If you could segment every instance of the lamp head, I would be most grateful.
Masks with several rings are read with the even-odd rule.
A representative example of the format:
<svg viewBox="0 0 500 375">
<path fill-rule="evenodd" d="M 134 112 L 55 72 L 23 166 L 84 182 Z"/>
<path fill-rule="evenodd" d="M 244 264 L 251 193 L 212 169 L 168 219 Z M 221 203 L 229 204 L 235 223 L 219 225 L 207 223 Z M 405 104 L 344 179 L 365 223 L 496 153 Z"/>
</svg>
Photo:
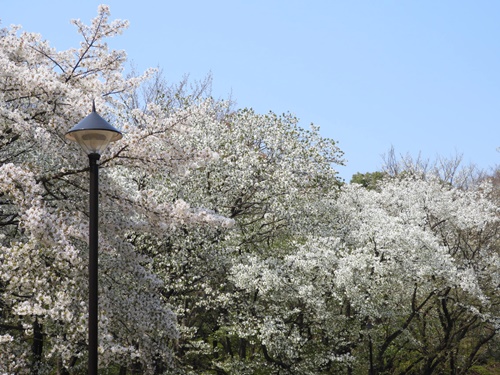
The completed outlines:
<svg viewBox="0 0 500 375">
<path fill-rule="evenodd" d="M 65 138 L 71 141 L 77 142 L 87 154 L 96 154 L 101 155 L 105 150 L 110 142 L 116 141 L 122 138 L 122 133 L 117 129 L 111 125 L 98 114 L 95 109 L 95 102 L 93 102 L 92 112 L 66 133 Z"/>
</svg>

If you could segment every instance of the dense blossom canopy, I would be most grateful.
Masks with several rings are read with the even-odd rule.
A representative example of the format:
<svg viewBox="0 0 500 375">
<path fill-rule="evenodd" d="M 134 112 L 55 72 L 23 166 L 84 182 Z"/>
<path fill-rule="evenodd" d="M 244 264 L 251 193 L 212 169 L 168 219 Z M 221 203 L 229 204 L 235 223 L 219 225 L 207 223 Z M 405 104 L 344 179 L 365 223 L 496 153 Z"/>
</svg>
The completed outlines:
<svg viewBox="0 0 500 375">
<path fill-rule="evenodd" d="M 83 40 L 80 48 L 62 52 L 55 51 L 40 35 L 23 32 L 16 28 L 3 30 L 0 39 L 0 109 L 1 113 L 0 132 L 0 275 L 1 341 L 9 344 L 0 346 L 1 373 L 23 373 L 29 370 L 40 371 L 55 365 L 65 368 L 85 366 L 86 347 L 87 243 L 87 161 L 77 146 L 66 141 L 63 134 L 89 112 L 95 99 L 98 111 L 115 121 L 115 125 L 126 132 L 125 139 L 110 149 L 101 159 L 100 278 L 100 328 L 101 364 L 142 362 L 146 371 L 154 371 L 154 363 L 171 363 L 172 342 L 178 337 L 174 315 L 159 293 L 163 282 L 148 269 L 149 258 L 135 250 L 131 235 L 140 230 L 163 232 L 178 223 L 202 226 L 227 227 L 232 221 L 202 209 L 193 209 L 181 199 L 170 201 L 158 191 L 142 191 L 130 182 L 136 174 L 167 175 L 186 173 L 186 168 L 212 157 L 211 153 L 182 149 L 174 140 L 209 109 L 203 104 L 163 117 L 154 103 L 133 119 L 115 114 L 121 107 L 116 102 L 117 94 L 134 90 L 145 77 L 126 79 L 122 73 L 125 54 L 119 51 L 109 51 L 104 39 L 121 33 L 128 23 L 120 21 L 108 22 L 109 10 L 103 5 L 89 27 L 74 20 Z"/>
</svg>

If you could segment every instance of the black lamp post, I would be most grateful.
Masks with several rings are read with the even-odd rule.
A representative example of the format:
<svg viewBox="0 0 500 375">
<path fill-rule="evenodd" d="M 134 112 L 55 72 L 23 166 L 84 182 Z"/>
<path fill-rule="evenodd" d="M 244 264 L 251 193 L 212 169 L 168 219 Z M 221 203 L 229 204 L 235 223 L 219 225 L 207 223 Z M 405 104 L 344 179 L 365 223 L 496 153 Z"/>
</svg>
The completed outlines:
<svg viewBox="0 0 500 375">
<path fill-rule="evenodd" d="M 98 166 L 97 162 L 104 151 L 110 142 L 116 141 L 122 138 L 122 133 L 111 125 L 99 115 L 95 112 L 95 103 L 93 103 L 92 112 L 70 130 L 66 133 L 65 137 L 69 140 L 77 142 L 89 156 L 90 174 L 89 211 L 89 314 L 88 329 L 89 352 L 88 375 L 97 375 L 98 367 Z"/>
</svg>

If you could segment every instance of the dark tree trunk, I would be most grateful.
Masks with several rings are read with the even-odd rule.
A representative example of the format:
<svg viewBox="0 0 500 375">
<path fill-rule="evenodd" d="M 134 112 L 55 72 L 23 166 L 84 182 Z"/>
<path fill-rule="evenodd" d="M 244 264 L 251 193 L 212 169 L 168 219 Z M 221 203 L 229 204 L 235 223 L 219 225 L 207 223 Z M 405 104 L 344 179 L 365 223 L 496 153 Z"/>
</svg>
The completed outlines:
<svg viewBox="0 0 500 375">
<path fill-rule="evenodd" d="M 32 371 L 31 371 L 33 375 L 38 375 L 42 357 L 43 347 L 43 340 L 42 325 L 38 323 L 36 318 L 33 324 L 33 336 L 32 353 L 33 357 L 32 364 Z"/>
</svg>

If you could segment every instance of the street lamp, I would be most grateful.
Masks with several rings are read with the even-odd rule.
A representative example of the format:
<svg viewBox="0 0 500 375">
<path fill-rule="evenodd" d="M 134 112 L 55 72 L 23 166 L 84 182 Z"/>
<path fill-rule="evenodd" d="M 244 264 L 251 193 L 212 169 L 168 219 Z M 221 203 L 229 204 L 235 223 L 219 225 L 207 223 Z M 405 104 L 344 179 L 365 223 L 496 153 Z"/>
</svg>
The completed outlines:
<svg viewBox="0 0 500 375">
<path fill-rule="evenodd" d="M 66 133 L 66 139 L 77 142 L 89 156 L 90 175 L 89 206 L 89 318 L 88 325 L 89 331 L 88 336 L 89 346 L 88 375 L 97 375 L 98 367 L 98 166 L 97 162 L 109 143 L 116 141 L 122 138 L 122 133 L 111 125 L 98 114 L 95 109 L 95 103 L 93 103 L 92 112 Z"/>
</svg>

